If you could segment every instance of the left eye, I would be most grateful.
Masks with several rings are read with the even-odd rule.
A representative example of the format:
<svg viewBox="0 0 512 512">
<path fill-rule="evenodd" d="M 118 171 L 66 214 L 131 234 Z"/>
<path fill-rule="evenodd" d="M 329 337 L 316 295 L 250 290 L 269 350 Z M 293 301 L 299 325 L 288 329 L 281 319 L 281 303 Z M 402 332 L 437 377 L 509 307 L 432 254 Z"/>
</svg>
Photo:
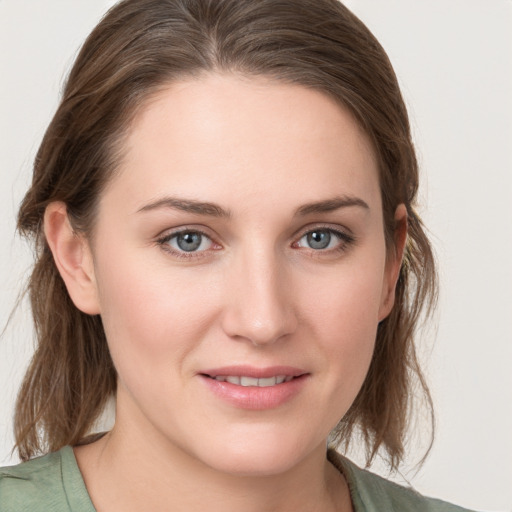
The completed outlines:
<svg viewBox="0 0 512 512">
<path fill-rule="evenodd" d="M 300 239 L 297 244 L 300 247 L 304 247 L 316 250 L 324 250 L 333 248 L 337 246 L 341 243 L 342 239 L 341 235 L 332 230 L 326 229 L 316 229 L 304 234 Z"/>
<path fill-rule="evenodd" d="M 196 252 L 208 250 L 212 245 L 213 243 L 211 239 L 202 233 L 195 231 L 183 231 L 185 232 L 176 233 L 167 238 L 167 244 L 175 250 L 179 252 Z"/>
</svg>

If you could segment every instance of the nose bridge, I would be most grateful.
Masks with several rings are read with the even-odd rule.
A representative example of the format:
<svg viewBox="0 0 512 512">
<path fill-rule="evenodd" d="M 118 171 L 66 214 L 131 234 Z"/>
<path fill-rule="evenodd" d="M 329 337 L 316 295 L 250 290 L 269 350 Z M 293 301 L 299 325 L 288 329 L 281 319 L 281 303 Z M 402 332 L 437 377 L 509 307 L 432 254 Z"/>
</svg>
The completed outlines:
<svg viewBox="0 0 512 512">
<path fill-rule="evenodd" d="M 238 255 L 233 263 L 230 273 L 231 288 L 232 294 L 224 317 L 225 331 L 232 337 L 244 338 L 256 345 L 265 345 L 276 341 L 280 338 L 294 331 L 297 323 L 289 291 L 287 271 L 280 255 L 270 244 L 265 246 L 260 244 L 256 247 L 252 245 Z"/>
</svg>

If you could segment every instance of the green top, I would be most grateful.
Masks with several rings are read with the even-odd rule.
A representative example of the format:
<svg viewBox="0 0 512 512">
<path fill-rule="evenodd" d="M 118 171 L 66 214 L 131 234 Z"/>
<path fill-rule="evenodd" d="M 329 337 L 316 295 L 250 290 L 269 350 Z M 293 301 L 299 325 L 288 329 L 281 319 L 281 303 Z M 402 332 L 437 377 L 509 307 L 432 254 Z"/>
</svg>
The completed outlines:
<svg viewBox="0 0 512 512">
<path fill-rule="evenodd" d="M 69 445 L 57 452 L 46 455 L 12 467 L 0 468 L 0 512 L 96 512 L 89 496 L 75 458 L 73 450 Z"/>
<path fill-rule="evenodd" d="M 72 448 L 68 446 L 57 452 L 46 455 L 12 467 L 0 468 L 0 511 L 7 512 L 96 512 L 88 494 L 74 455 Z M 417 512 L 470 512 L 465 509 L 434 499 L 424 497 L 413 490 L 388 481 L 357 466 L 334 452 L 329 451 L 328 459 L 344 474 L 348 482 L 355 512 L 402 512 L 406 511 Z"/>
</svg>

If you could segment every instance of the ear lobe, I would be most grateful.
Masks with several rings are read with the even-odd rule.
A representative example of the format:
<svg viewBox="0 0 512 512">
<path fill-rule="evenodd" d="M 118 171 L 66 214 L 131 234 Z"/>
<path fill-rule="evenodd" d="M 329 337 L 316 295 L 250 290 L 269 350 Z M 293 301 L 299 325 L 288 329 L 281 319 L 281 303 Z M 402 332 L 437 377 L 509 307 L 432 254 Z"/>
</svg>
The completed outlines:
<svg viewBox="0 0 512 512">
<path fill-rule="evenodd" d="M 390 313 L 394 305 L 396 284 L 400 273 L 407 237 L 407 211 L 404 204 L 400 204 L 395 211 L 395 220 L 394 247 L 387 257 L 384 282 L 383 283 L 383 291 L 379 316 L 379 322 L 386 318 Z"/>
<path fill-rule="evenodd" d="M 61 202 L 52 202 L 46 208 L 44 218 L 44 230 L 46 239 L 58 270 L 65 284 L 69 294 L 75 306 L 83 312 L 92 315 L 99 314 L 100 311 L 92 255 L 89 245 L 85 237 L 75 232 L 70 224 L 65 203 Z"/>
</svg>

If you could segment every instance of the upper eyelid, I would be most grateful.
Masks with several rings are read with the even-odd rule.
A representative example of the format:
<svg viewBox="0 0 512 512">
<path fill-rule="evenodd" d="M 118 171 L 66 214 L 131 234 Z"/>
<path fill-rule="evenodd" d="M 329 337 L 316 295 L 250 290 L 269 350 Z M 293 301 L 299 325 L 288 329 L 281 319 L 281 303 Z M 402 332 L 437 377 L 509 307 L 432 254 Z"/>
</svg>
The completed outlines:
<svg viewBox="0 0 512 512">
<path fill-rule="evenodd" d="M 205 236 L 214 241 L 215 237 L 210 234 L 208 229 L 206 228 L 194 226 L 182 226 L 184 227 L 172 228 L 168 228 L 163 230 L 158 234 L 156 235 L 155 239 L 160 240 L 166 238 L 171 238 L 180 234 L 189 232 L 194 233 L 199 233 L 204 236 Z"/>
<path fill-rule="evenodd" d="M 296 238 L 300 238 L 303 236 L 316 230 L 324 230 L 329 231 L 333 233 L 343 235 L 351 238 L 355 238 L 353 231 L 348 228 L 339 225 L 335 225 L 326 223 L 319 223 L 306 226 L 296 231 L 293 237 Z"/>
</svg>

